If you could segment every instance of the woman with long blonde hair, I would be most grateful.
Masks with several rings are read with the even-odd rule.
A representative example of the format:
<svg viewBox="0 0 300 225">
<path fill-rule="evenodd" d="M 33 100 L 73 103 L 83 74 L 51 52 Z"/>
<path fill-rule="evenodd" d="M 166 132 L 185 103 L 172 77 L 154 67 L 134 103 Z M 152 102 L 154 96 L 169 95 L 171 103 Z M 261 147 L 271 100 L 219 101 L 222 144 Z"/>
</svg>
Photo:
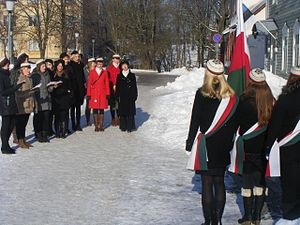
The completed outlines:
<svg viewBox="0 0 300 225">
<path fill-rule="evenodd" d="M 188 137 L 186 144 L 186 150 L 190 156 L 187 168 L 200 173 L 202 182 L 202 205 L 205 222 L 202 224 L 221 224 L 221 220 L 226 200 L 224 180 L 224 176 L 226 168 L 229 164 L 230 160 L 230 151 L 233 145 L 233 139 L 235 132 L 236 123 L 235 118 L 235 112 L 238 101 L 234 92 L 227 82 L 224 76 L 224 65 L 218 60 L 209 60 L 206 68 L 203 86 L 196 92 L 192 113 Z"/>
<path fill-rule="evenodd" d="M 86 87 L 85 87 L 87 90 L 88 84 L 89 75 L 90 71 L 91 71 L 95 68 L 96 64 L 96 62 L 95 58 L 90 58 L 89 57 L 88 62 L 84 69 L 84 73 L 86 82 Z M 90 121 L 91 109 L 89 107 L 89 100 L 87 97 L 86 99 L 85 114 L 87 126 L 89 126 L 91 125 Z"/>
</svg>

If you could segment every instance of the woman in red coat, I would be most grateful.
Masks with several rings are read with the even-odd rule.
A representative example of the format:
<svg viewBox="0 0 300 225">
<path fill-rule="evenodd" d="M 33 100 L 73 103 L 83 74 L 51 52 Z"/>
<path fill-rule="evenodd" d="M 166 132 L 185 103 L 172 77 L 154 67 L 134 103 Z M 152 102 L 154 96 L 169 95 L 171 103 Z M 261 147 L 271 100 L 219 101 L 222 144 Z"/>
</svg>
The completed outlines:
<svg viewBox="0 0 300 225">
<path fill-rule="evenodd" d="M 89 77 L 87 91 L 87 99 L 89 99 L 89 108 L 93 109 L 93 113 L 95 129 L 96 132 L 103 131 L 104 131 L 104 110 L 108 108 L 108 99 L 110 95 L 109 79 L 108 76 L 107 71 L 103 69 L 103 58 L 97 58 L 96 63 L 96 68 L 91 70 L 89 74 Z"/>
<path fill-rule="evenodd" d="M 117 78 L 120 73 L 121 72 L 119 67 L 120 63 L 120 55 L 116 54 L 112 56 L 112 64 L 107 67 L 107 71 L 109 76 L 110 84 L 110 88 L 111 92 L 110 97 L 110 109 L 112 120 L 112 126 L 118 126 L 119 124 L 119 120 L 116 101 L 115 95 L 116 91 L 116 86 Z"/>
</svg>

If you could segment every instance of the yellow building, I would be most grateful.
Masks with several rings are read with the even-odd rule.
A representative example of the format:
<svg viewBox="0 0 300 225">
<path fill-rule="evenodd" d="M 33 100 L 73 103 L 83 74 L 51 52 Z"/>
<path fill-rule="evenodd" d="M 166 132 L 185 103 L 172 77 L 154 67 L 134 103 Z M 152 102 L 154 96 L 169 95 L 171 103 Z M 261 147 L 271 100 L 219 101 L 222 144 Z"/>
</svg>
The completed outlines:
<svg viewBox="0 0 300 225">
<path fill-rule="evenodd" d="M 15 3 L 14 14 L 14 22 L 13 35 L 14 43 L 14 55 L 16 56 L 23 52 L 27 53 L 32 61 L 35 61 L 41 58 L 46 58 L 57 59 L 62 51 L 71 50 L 75 49 L 75 42 L 80 43 L 80 37 L 76 42 L 75 38 L 75 32 L 81 34 L 81 5 L 78 0 L 65 0 L 63 5 L 61 4 L 61 0 L 44 1 L 38 0 L 20 0 Z M 5 6 L 5 1 L 0 1 L 0 37 L 2 44 L 0 44 L 0 57 L 5 54 L 5 48 L 7 41 L 6 24 L 7 26 L 7 12 Z M 78 15 L 74 15 L 74 12 L 79 12 Z M 78 44 L 77 47 L 79 49 Z"/>
</svg>

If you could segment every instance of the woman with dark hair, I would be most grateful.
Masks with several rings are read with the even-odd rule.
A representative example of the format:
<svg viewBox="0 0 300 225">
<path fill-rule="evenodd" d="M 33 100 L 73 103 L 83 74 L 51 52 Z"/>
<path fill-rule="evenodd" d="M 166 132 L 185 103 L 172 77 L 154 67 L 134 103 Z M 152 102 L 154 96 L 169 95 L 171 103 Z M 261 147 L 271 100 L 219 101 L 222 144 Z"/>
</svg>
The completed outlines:
<svg viewBox="0 0 300 225">
<path fill-rule="evenodd" d="M 234 92 L 227 82 L 224 76 L 224 67 L 221 61 L 217 60 L 208 60 L 203 85 L 196 93 L 193 106 L 189 131 L 188 138 L 186 142 L 186 150 L 189 157 L 187 168 L 201 174 L 202 188 L 202 208 L 205 221 L 203 225 L 218 224 L 223 224 L 221 222 L 226 200 L 224 180 L 224 176 L 226 168 L 230 161 L 230 151 L 233 145 L 233 138 L 235 133 L 236 127 L 235 111 L 237 107 L 238 101 Z"/>
<path fill-rule="evenodd" d="M 95 128 L 95 132 L 104 131 L 104 110 L 108 108 L 108 99 L 110 94 L 109 81 L 108 75 L 106 70 L 103 69 L 103 58 L 97 58 L 96 63 L 96 67 L 90 71 L 89 76 L 89 78 L 87 90 L 87 99 L 89 102 L 89 108 L 94 110 L 93 111 L 94 122 Z"/>
<path fill-rule="evenodd" d="M 52 98 L 53 109 L 55 116 L 55 125 L 56 137 L 60 138 L 64 138 L 66 137 L 67 129 L 68 112 L 70 107 L 71 91 L 71 82 L 68 76 L 64 71 L 64 65 L 65 65 L 63 60 L 59 60 L 55 62 L 55 73 L 53 81 L 56 82 L 53 87 Z"/>
<path fill-rule="evenodd" d="M 16 100 L 18 109 L 18 113 L 16 117 L 16 132 L 18 140 L 19 146 L 22 148 L 27 149 L 33 146 L 26 141 L 25 136 L 26 127 L 29 119 L 29 117 L 32 112 L 36 112 L 37 108 L 36 109 L 37 104 L 34 92 L 39 89 L 37 88 L 39 87 L 34 88 L 32 80 L 30 71 L 31 67 L 29 63 L 22 63 L 20 67 L 20 74 L 17 83 L 20 83 L 24 82 L 24 83 L 18 90 L 15 94 L 16 96 Z"/>
<path fill-rule="evenodd" d="M 36 64 L 36 71 L 31 77 L 33 82 L 33 86 L 35 86 L 39 84 L 41 85 L 38 92 L 35 92 L 35 96 L 37 101 L 37 111 L 39 111 L 35 114 L 33 119 L 34 129 L 38 142 L 44 143 L 45 142 L 49 142 L 48 138 L 49 132 L 49 126 L 50 112 L 52 108 L 51 97 L 50 92 L 52 91 L 52 87 L 48 86 L 48 85 L 50 81 L 50 77 L 48 72 L 46 69 L 46 64 L 44 60 L 39 60 Z"/>
<path fill-rule="evenodd" d="M 267 190 L 266 191 L 265 174 L 266 167 L 265 150 L 265 143 L 266 131 L 272 111 L 275 100 L 269 87 L 266 81 L 266 77 L 263 71 L 257 68 L 252 70 L 250 73 L 248 86 L 241 96 L 240 99 L 237 111 L 237 123 L 239 127 L 238 133 L 232 154 L 231 164 L 228 170 L 242 175 L 242 186 L 241 195 L 243 196 L 244 208 L 244 214 L 243 218 L 239 219 L 238 223 L 245 225 L 260 225 L 261 216 L 261 212 L 264 202 Z"/>
<path fill-rule="evenodd" d="M 3 154 L 15 154 L 15 150 L 10 147 L 9 143 L 9 139 L 13 129 L 15 122 L 15 116 L 17 112 L 17 106 L 15 100 L 15 92 L 22 86 L 22 82 L 15 86 L 11 85 L 10 80 L 9 64 L 9 60 L 5 57 L 0 59 L 0 114 L 2 118 L 1 135 L 1 144 L 2 142 L 1 150 Z"/>
<path fill-rule="evenodd" d="M 300 67 L 294 67 L 292 69 L 286 85 L 282 90 L 282 92 L 274 106 L 267 133 L 266 148 L 269 161 L 267 170 L 267 174 L 272 176 L 273 174 L 280 175 L 281 180 L 282 198 L 282 204 L 283 218 L 289 220 L 294 220 L 300 217 L 300 148 L 300 71 Z M 280 167 L 274 167 L 271 165 L 278 165 L 279 163 Z M 280 158 L 277 157 L 279 154 Z"/>
<path fill-rule="evenodd" d="M 124 61 L 120 63 L 121 73 L 117 76 L 116 89 L 116 98 L 118 102 L 118 111 L 120 119 L 120 124 L 119 124 L 121 131 L 125 131 L 130 132 L 136 130 L 135 120 L 136 108 L 135 102 L 136 102 L 138 95 L 137 85 L 136 80 L 135 74 L 130 71 L 129 67 L 129 63 L 128 61 Z"/>
</svg>

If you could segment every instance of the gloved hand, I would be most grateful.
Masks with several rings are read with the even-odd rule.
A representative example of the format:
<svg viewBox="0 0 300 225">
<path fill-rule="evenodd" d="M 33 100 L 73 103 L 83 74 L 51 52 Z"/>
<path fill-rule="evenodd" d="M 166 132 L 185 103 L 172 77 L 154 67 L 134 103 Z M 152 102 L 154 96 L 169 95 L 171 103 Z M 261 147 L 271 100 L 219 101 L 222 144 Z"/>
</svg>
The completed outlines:
<svg viewBox="0 0 300 225">
<path fill-rule="evenodd" d="M 185 150 L 188 152 L 191 152 L 193 144 L 193 143 L 188 140 L 186 140 L 186 146 Z"/>
</svg>

